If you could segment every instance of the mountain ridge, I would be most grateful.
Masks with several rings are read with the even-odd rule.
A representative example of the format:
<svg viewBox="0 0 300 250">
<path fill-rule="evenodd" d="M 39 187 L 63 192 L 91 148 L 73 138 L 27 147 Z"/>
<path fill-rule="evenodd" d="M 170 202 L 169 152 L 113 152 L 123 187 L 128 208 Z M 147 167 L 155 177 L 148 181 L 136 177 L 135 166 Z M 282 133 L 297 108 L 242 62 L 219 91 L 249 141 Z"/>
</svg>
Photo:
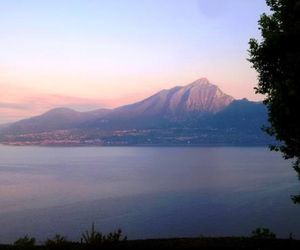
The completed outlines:
<svg viewBox="0 0 300 250">
<path fill-rule="evenodd" d="M 81 112 L 66 108 L 55 108 L 41 115 L 19 121 L 1 129 L 0 142 L 9 143 L 21 141 L 21 145 L 25 141 L 29 146 L 33 140 L 41 143 L 50 142 L 55 138 L 55 143 L 66 144 L 76 138 L 76 143 L 83 144 L 87 141 L 92 144 L 107 144 L 114 143 L 124 145 L 132 144 L 162 142 L 174 144 L 182 142 L 177 138 L 190 138 L 186 143 L 194 140 L 197 144 L 208 140 L 211 136 L 211 141 L 234 141 L 232 138 L 236 137 L 235 141 L 240 141 L 237 135 L 249 143 L 252 139 L 259 142 L 259 137 L 264 137 L 260 129 L 267 122 L 266 110 L 263 104 L 249 101 L 245 99 L 237 100 L 226 94 L 216 85 L 211 83 L 205 78 L 201 78 L 189 84 L 162 90 L 138 102 L 111 109 L 101 109 L 85 112 Z M 173 132 L 168 134 L 172 127 Z"/>
<path fill-rule="evenodd" d="M 164 112 L 174 113 L 183 112 L 190 112 L 194 111 L 201 112 L 215 112 L 219 111 L 230 103 L 234 98 L 230 96 L 223 93 L 216 85 L 212 84 L 205 78 L 201 78 L 187 85 L 183 86 L 176 86 L 172 88 L 168 89 L 164 89 L 145 99 L 135 103 L 127 105 L 117 108 L 117 110 L 123 110 L 129 108 L 135 107 L 138 105 L 143 105 L 146 110 L 150 105 L 154 105 L 155 109 L 153 113 L 157 112 L 157 108 L 162 108 Z M 223 102 L 219 103 L 221 98 Z"/>
</svg>

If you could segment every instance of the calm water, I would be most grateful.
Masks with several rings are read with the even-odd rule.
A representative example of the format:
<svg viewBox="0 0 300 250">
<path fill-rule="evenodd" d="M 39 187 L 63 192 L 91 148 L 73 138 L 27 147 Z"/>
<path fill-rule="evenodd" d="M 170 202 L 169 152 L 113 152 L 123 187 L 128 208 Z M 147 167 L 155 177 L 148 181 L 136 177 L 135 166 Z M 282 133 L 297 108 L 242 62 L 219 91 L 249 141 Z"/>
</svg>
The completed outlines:
<svg viewBox="0 0 300 250">
<path fill-rule="evenodd" d="M 261 226 L 270 227 L 278 236 L 287 237 L 290 232 L 300 239 L 300 205 L 293 205 L 290 198 L 300 187 L 295 174 L 288 162 L 282 160 L 279 154 L 269 152 L 267 148 L 195 147 L 77 147 L 71 148 L 47 147 L 16 147 L 0 146 L 0 242 L 8 242 L 26 233 L 43 240 L 57 233 L 66 235 L 71 239 L 79 239 L 82 231 L 88 229 L 94 221 L 98 230 L 106 232 L 121 227 L 130 238 L 137 238 L 212 235 L 216 236 L 239 235 L 249 235 L 254 228 Z"/>
</svg>

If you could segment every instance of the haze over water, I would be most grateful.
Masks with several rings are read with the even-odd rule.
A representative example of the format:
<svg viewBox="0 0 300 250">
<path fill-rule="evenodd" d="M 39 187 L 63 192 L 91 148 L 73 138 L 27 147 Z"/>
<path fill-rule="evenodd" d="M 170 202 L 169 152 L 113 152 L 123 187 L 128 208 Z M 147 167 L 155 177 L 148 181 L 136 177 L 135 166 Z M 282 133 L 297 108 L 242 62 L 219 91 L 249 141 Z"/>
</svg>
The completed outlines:
<svg viewBox="0 0 300 250">
<path fill-rule="evenodd" d="M 249 235 L 252 230 L 261 226 L 268 227 L 280 237 L 287 237 L 291 231 L 295 237 L 300 238 L 300 219 L 299 208 L 290 201 L 290 195 L 297 193 L 299 186 L 296 176 L 288 161 L 284 161 L 279 154 L 271 152 L 265 148 L 249 147 L 106 147 L 17 147 L 0 146 L 0 236 L 1 242 L 11 241 L 26 234 L 37 237 L 40 241 L 57 233 L 66 235 L 71 239 L 79 239 L 83 231 L 89 228 L 94 221 L 98 229 L 105 232 L 121 227 L 130 239 L 139 238 L 197 236 L 201 235 L 212 236 Z"/>
</svg>

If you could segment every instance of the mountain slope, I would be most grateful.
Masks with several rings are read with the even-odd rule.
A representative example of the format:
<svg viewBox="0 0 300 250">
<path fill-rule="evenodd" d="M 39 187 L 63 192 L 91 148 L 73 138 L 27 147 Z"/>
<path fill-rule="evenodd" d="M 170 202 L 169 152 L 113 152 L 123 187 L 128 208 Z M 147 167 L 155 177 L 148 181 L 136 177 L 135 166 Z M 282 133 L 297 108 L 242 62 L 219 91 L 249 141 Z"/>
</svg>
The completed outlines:
<svg viewBox="0 0 300 250">
<path fill-rule="evenodd" d="M 111 110 L 105 109 L 101 109 L 93 111 L 87 112 L 80 112 L 67 108 L 55 108 L 41 115 L 19 121 L 14 123 L 7 127 L 2 130 L 2 133 L 12 134 L 36 133 L 64 129 L 76 128 L 89 121 L 98 118 L 107 114 Z"/>
<path fill-rule="evenodd" d="M 188 85 L 181 87 L 178 86 L 167 90 L 163 90 L 142 101 L 129 105 L 123 106 L 115 110 L 112 114 L 117 114 L 117 115 L 130 113 L 131 116 L 141 115 L 142 114 L 150 116 L 161 115 L 165 115 L 174 116 L 184 114 L 191 112 L 206 113 L 215 113 L 223 109 L 232 102 L 234 98 L 223 93 L 217 86 L 212 84 L 205 78 L 202 78 Z"/>
<path fill-rule="evenodd" d="M 167 127 L 174 123 L 182 122 L 191 116 L 204 116 L 216 114 L 227 107 L 234 99 L 234 98 L 222 92 L 216 85 L 212 84 L 204 77 L 185 86 L 177 86 L 173 88 L 161 91 L 139 102 L 128 105 L 122 106 L 113 110 L 108 114 L 98 119 L 87 124 L 88 127 L 98 127 L 103 129 L 140 128 L 152 128 Z"/>
<path fill-rule="evenodd" d="M 246 99 L 240 100 L 235 100 L 227 107 L 221 112 L 215 115 L 215 116 L 211 121 L 211 126 L 218 128 L 224 128 L 235 127 L 241 129 L 250 131 L 251 130 L 255 130 L 259 129 L 260 130 L 262 126 L 267 125 L 268 121 L 267 120 L 267 111 L 266 106 L 259 102 L 253 102 Z"/>
</svg>

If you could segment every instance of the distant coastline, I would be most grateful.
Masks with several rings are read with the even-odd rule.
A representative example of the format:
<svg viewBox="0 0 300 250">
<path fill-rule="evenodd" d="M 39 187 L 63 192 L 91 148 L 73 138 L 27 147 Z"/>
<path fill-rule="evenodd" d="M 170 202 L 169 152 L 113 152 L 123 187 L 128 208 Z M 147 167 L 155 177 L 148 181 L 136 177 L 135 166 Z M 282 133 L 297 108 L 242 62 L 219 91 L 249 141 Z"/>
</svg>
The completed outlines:
<svg viewBox="0 0 300 250">
<path fill-rule="evenodd" d="M 184 147 L 182 148 L 191 147 L 230 147 L 234 148 L 239 147 L 255 147 L 266 148 L 270 145 L 266 144 L 225 144 L 227 143 L 221 144 L 223 143 L 215 144 L 212 143 L 208 144 L 138 144 L 116 145 L 106 145 L 96 144 L 92 145 L 82 144 L 65 144 L 67 145 L 60 144 L 54 145 L 56 144 L 19 144 L 1 143 L 0 141 L 0 145 L 4 146 L 27 147 L 59 147 L 57 148 L 62 147 L 64 148 L 69 147 Z"/>
</svg>

